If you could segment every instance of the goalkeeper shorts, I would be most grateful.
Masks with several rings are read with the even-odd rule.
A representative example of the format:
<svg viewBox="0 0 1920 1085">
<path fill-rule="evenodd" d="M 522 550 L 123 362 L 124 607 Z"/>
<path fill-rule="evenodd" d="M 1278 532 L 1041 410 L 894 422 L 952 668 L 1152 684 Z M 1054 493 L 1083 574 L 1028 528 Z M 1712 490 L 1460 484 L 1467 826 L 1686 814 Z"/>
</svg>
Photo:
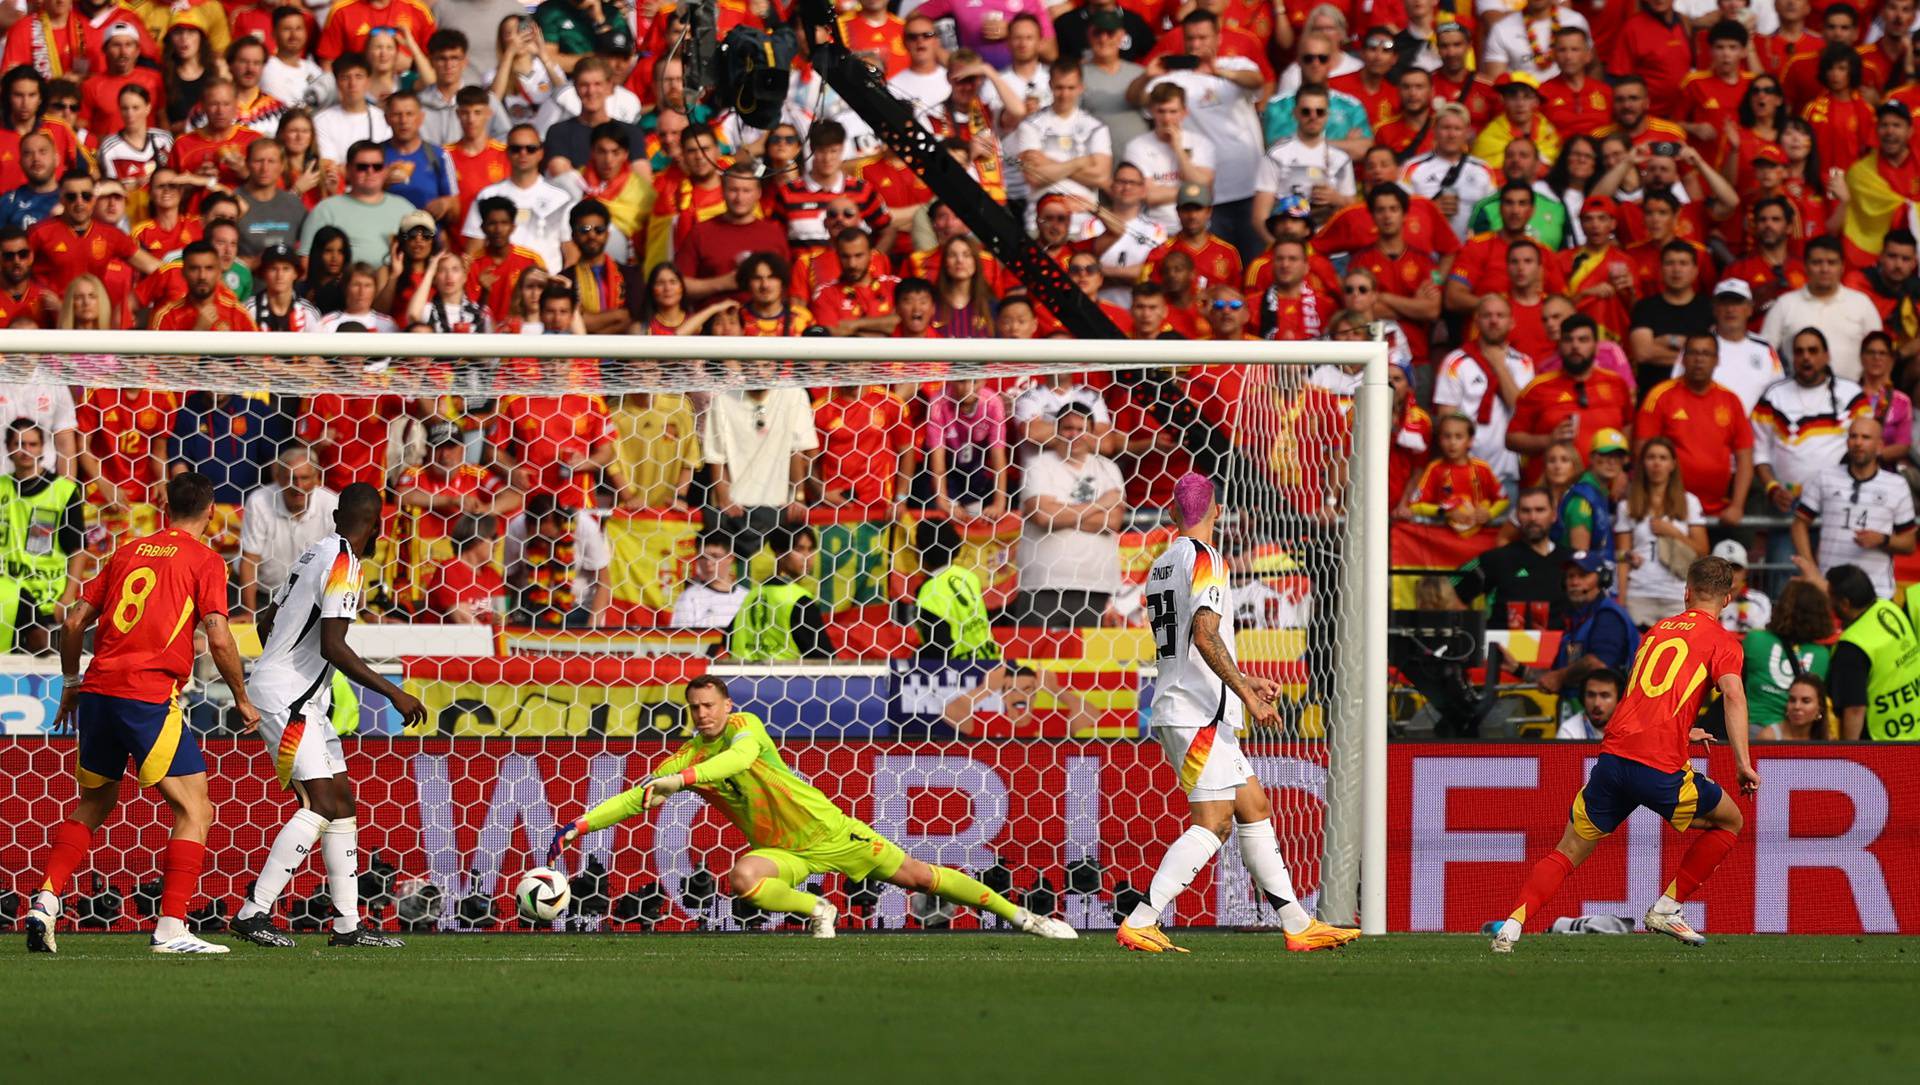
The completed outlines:
<svg viewBox="0 0 1920 1085">
<path fill-rule="evenodd" d="M 1240 747 L 1231 726 L 1210 725 L 1196 728 L 1158 727 L 1155 731 L 1170 764 L 1178 776 L 1180 787 L 1191 802 L 1214 801 L 1231 801 L 1237 791 L 1253 774 L 1251 766 Z"/>
<path fill-rule="evenodd" d="M 804 849 L 754 848 L 746 856 L 767 859 L 775 865 L 781 879 L 793 886 L 802 885 L 813 874 L 831 872 L 840 874 L 851 880 L 887 879 L 896 873 L 907 857 L 902 849 L 861 821 L 847 817 L 840 827 L 817 843 Z"/>
<path fill-rule="evenodd" d="M 276 776 L 283 789 L 295 782 L 331 778 L 346 771 L 343 746 L 329 720 L 325 717 L 315 718 L 305 713 L 291 717 L 285 711 L 273 712 L 262 710 L 259 729 L 272 754 Z"/>
</svg>

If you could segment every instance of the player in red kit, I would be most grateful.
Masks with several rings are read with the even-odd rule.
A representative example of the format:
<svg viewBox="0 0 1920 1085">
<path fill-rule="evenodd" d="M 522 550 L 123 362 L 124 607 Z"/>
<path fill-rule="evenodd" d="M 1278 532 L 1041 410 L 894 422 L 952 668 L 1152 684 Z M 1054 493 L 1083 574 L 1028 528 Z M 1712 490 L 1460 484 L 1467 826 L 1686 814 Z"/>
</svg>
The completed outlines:
<svg viewBox="0 0 1920 1085">
<path fill-rule="evenodd" d="M 85 589 L 81 602 L 65 620 L 60 652 L 64 678 L 56 731 L 75 726 L 78 740 L 76 774 L 81 794 L 68 819 L 59 826 L 44 864 L 44 882 L 32 901 L 25 922 L 29 952 L 55 953 L 61 893 L 90 850 L 93 836 L 117 804 L 121 778 L 132 759 L 140 785 L 157 787 L 172 813 L 172 835 L 165 852 L 163 890 L 151 951 L 164 954 L 225 954 L 229 948 L 203 941 L 187 931 L 185 918 L 200 876 L 211 817 L 205 763 L 192 730 L 186 729 L 179 693 L 194 669 L 194 629 L 204 629 L 214 663 L 236 697 L 234 707 L 249 732 L 261 718 L 245 692 L 240 658 L 228 626 L 226 563 L 203 541 L 213 507 L 213 481 L 198 472 L 184 472 L 167 483 L 168 528 L 123 545 Z M 78 673 L 85 632 L 100 617 L 92 662 L 83 682 Z"/>
<path fill-rule="evenodd" d="M 1743 658 L 1741 643 L 1721 626 L 1718 616 L 1734 594 L 1734 566 L 1722 558 L 1708 557 L 1695 560 L 1688 570 L 1683 612 L 1655 624 L 1641 641 L 1625 695 L 1607 727 L 1598 758 L 1584 788 L 1575 796 L 1568 824 L 1557 847 L 1533 866 L 1514 909 L 1492 939 L 1493 952 L 1510 953 L 1525 923 L 1549 901 L 1564 879 L 1639 806 L 1650 807 L 1677 830 L 1703 829 L 1683 854 L 1676 876 L 1644 916 L 1645 927 L 1697 947 L 1706 939 L 1687 924 L 1680 908 L 1710 876 L 1731 849 L 1744 823 L 1740 807 L 1716 782 L 1694 771 L 1687 752 L 1695 718 L 1706 695 L 1715 687 L 1722 693 L 1727 734 L 1735 757 L 1741 793 L 1753 795 L 1761 782 L 1749 759 L 1747 707 L 1742 676 Z"/>
</svg>

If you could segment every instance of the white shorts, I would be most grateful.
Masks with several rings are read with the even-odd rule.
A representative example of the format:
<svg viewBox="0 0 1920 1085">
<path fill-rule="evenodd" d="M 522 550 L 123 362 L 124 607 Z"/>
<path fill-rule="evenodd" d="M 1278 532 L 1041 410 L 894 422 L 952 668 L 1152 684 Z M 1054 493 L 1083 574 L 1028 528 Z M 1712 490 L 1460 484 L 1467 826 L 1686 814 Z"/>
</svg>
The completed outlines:
<svg viewBox="0 0 1920 1085">
<path fill-rule="evenodd" d="M 290 720 L 285 712 L 262 711 L 259 729 L 272 755 L 277 779 L 284 789 L 293 782 L 331 778 L 346 771 L 343 747 L 329 720 L 304 716 Z"/>
<path fill-rule="evenodd" d="M 1229 801 L 1254 773 L 1230 727 L 1209 726 L 1200 728 L 1155 728 L 1156 735 L 1190 801 Z"/>
</svg>

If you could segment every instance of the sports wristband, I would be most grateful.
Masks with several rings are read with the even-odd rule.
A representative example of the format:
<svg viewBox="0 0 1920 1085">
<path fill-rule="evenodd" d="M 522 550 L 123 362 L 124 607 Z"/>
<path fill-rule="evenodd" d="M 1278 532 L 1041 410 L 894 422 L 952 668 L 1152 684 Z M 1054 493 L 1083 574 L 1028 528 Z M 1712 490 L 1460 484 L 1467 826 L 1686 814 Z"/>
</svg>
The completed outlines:
<svg viewBox="0 0 1920 1085">
<path fill-rule="evenodd" d="M 687 768 L 679 774 L 682 784 L 686 786 L 691 786 L 695 784 L 696 780 L 696 770 L 693 768 Z"/>
<path fill-rule="evenodd" d="M 62 677 L 63 684 L 71 684 L 78 683 L 81 679 L 80 674 L 63 674 Z"/>
</svg>

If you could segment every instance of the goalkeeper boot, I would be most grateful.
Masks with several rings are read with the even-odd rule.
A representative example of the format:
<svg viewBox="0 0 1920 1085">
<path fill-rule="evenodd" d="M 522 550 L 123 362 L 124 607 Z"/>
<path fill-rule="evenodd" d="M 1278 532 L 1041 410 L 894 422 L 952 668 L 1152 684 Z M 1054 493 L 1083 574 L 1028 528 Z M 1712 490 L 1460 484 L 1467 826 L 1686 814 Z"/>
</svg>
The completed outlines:
<svg viewBox="0 0 1920 1085">
<path fill-rule="evenodd" d="M 1159 953 L 1165 952 L 1184 953 L 1189 951 L 1172 943 L 1157 923 L 1136 927 L 1123 922 L 1116 932 L 1116 941 L 1124 948 L 1135 951 Z"/>
<path fill-rule="evenodd" d="M 43 889 L 35 894 L 24 921 L 28 951 L 33 953 L 57 954 L 57 947 L 55 928 L 61 909 L 58 897 Z"/>
<path fill-rule="evenodd" d="M 1339 949 L 1360 938 L 1361 932 L 1357 929 L 1334 926 L 1314 918 L 1306 930 L 1297 934 L 1289 933 L 1285 935 L 1286 948 L 1291 952 L 1307 952 L 1325 949 Z"/>
<path fill-rule="evenodd" d="M 1704 936 L 1692 929 L 1680 912 L 1662 912 L 1656 907 L 1648 910 L 1643 919 L 1647 931 L 1665 934 L 1689 946 L 1697 947 L 1705 945 L 1707 940 Z"/>
<path fill-rule="evenodd" d="M 1022 932 L 1049 939 L 1070 940 L 1078 939 L 1077 930 L 1065 922 L 1056 918 L 1037 915 L 1024 908 L 1019 908 L 1013 919 L 1014 926 Z"/>
<path fill-rule="evenodd" d="M 822 897 L 817 899 L 812 912 L 806 919 L 806 927 L 810 936 L 817 939 L 833 939 L 837 933 L 836 925 L 838 912 L 836 907 Z"/>
<path fill-rule="evenodd" d="M 263 913 L 250 917 L 237 917 L 229 922 L 229 933 L 247 942 L 267 948 L 293 948 L 296 944 L 292 937 L 273 923 L 269 914 Z"/>
<path fill-rule="evenodd" d="M 150 944 L 151 953 L 166 955 L 219 955 L 231 953 L 229 947 L 208 942 L 203 940 L 191 933 L 185 933 L 163 942 L 156 934 Z"/>
<path fill-rule="evenodd" d="M 404 940 L 387 936 L 360 926 L 351 931 L 331 933 L 328 940 L 329 947 L 371 948 L 391 949 L 404 947 Z"/>
</svg>

